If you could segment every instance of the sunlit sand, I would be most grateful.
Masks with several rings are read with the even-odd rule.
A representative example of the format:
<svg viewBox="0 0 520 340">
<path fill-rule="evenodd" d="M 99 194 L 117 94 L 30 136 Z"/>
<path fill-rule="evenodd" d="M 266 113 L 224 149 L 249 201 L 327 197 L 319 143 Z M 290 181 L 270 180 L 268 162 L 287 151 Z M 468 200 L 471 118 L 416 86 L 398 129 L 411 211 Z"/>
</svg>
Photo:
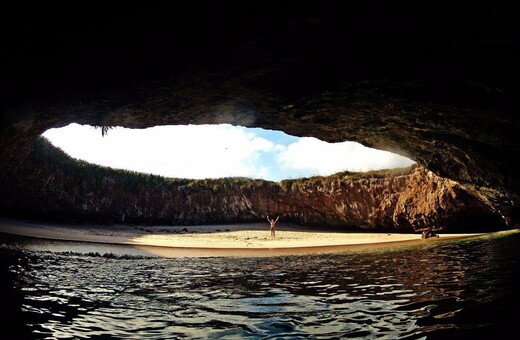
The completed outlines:
<svg viewBox="0 0 520 340">
<path fill-rule="evenodd" d="M 440 234 L 440 237 L 426 240 L 422 239 L 420 234 L 406 233 L 383 233 L 327 231 L 321 231 L 308 227 L 280 224 L 277 229 L 276 237 L 271 237 L 268 223 L 200 226 L 157 226 L 151 227 L 135 226 L 61 225 L 38 224 L 9 220 L 0 220 L 0 232 L 19 235 L 47 239 L 131 245 L 148 249 L 157 255 L 165 255 L 178 256 L 182 254 L 187 256 L 220 255 L 236 255 L 253 254 L 266 255 L 333 251 L 342 249 L 427 242 L 474 236 L 482 234 Z"/>
</svg>

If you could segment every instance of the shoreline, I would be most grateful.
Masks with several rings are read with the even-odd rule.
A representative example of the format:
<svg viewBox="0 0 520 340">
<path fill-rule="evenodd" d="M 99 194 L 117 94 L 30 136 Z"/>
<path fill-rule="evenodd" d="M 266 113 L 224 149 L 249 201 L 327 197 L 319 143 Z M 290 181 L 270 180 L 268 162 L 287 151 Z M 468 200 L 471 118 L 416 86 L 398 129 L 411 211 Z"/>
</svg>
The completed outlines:
<svg viewBox="0 0 520 340">
<path fill-rule="evenodd" d="M 274 256 L 278 255 L 324 253 L 364 249 L 407 245 L 480 236 L 494 233 L 440 234 L 439 238 L 422 239 L 421 234 L 405 233 L 343 232 L 339 231 L 313 230 L 309 227 L 285 224 L 279 224 L 275 239 L 270 236 L 269 226 L 265 223 L 254 223 L 227 225 L 181 226 L 130 226 L 114 225 L 110 226 L 88 225 L 53 225 L 4 219 L 0 218 L 0 232 L 13 235 L 53 240 L 82 242 L 131 246 L 155 255 L 165 257 L 238 256 Z"/>
</svg>

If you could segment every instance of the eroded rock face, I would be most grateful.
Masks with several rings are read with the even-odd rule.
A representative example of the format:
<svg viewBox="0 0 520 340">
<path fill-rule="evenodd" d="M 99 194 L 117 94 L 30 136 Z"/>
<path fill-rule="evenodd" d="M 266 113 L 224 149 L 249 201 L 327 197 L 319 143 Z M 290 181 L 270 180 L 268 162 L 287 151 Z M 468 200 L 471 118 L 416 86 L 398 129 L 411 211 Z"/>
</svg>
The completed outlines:
<svg viewBox="0 0 520 340">
<path fill-rule="evenodd" d="M 519 146 L 516 136 L 520 123 L 509 111 L 504 112 L 494 107 L 475 107 L 475 103 L 457 104 L 430 101 L 428 95 L 431 89 L 414 84 L 392 83 L 388 81 L 360 83 L 338 88 L 292 101 L 275 95 L 267 96 L 268 89 L 255 88 L 257 80 L 252 75 L 250 81 L 232 85 L 208 78 L 202 90 L 197 83 L 189 83 L 195 87 L 188 91 L 175 85 L 146 96 L 139 95 L 127 97 L 126 101 L 117 104 L 90 99 L 57 106 L 39 107 L 42 111 L 27 109 L 28 118 L 15 122 L 2 130 L 1 171 L 9 184 L 9 163 L 32 162 L 28 154 L 30 143 L 48 128 L 74 122 L 112 126 L 145 127 L 158 124 L 217 123 L 233 123 L 281 130 L 298 136 L 314 136 L 327 141 L 356 140 L 366 145 L 394 151 L 411 158 L 440 177 L 451 179 L 475 191 L 494 207 L 509 225 L 517 223 L 519 214 Z"/>
<path fill-rule="evenodd" d="M 344 173 L 331 176 L 297 180 L 288 180 L 277 183 L 259 180 L 243 179 L 203 180 L 176 180 L 112 170 L 73 160 L 42 139 L 36 142 L 29 156 L 33 162 L 28 164 L 20 164 L 12 169 L 11 185 L 5 184 L 1 204 L 9 212 L 68 221 L 80 221 L 85 220 L 114 223 L 173 224 L 233 223 L 264 220 L 267 214 L 281 216 L 283 221 L 320 227 L 331 226 L 349 228 L 400 230 L 410 231 L 433 225 L 445 230 L 489 230 L 504 226 L 505 220 L 484 197 L 470 187 L 466 187 L 452 180 L 441 178 L 421 166 L 405 169 L 357 174 Z"/>
<path fill-rule="evenodd" d="M 298 136 L 312 136 L 331 142 L 351 140 L 404 155 L 441 177 L 450 179 L 479 196 L 510 224 L 518 223 L 520 194 L 519 96 L 520 24 L 514 9 L 489 5 L 446 9 L 442 6 L 380 8 L 368 4 L 339 1 L 308 4 L 296 2 L 284 5 L 267 2 L 250 3 L 213 1 L 207 4 L 170 3 L 145 12 L 139 7 L 89 9 L 70 17 L 61 15 L 62 9 L 45 13 L 48 4 L 33 13 L 25 7 L 19 19 L 15 12 L 3 21 L 7 32 L 18 30 L 3 40 L 6 62 L 2 64 L 2 113 L 0 123 L 0 185 L 19 197 L 17 205 L 7 204 L 4 209 L 39 206 L 23 178 L 12 184 L 12 171 L 22 163 L 26 169 L 40 167 L 31 157 L 31 142 L 47 129 L 75 122 L 96 125 L 142 128 L 155 125 L 228 123 L 279 130 Z"/>
</svg>

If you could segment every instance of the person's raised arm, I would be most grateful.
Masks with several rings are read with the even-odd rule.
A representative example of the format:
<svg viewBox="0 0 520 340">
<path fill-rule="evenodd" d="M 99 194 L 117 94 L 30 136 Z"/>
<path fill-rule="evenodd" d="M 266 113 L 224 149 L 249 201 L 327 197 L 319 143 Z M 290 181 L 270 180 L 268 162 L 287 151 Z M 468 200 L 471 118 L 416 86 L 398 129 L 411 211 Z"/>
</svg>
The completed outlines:
<svg viewBox="0 0 520 340">
<path fill-rule="evenodd" d="M 276 223 L 278 221 L 279 217 L 278 215 L 275 221 Z"/>
<path fill-rule="evenodd" d="M 270 221 L 269 216 L 267 214 L 267 219 L 269 223 Z"/>
</svg>

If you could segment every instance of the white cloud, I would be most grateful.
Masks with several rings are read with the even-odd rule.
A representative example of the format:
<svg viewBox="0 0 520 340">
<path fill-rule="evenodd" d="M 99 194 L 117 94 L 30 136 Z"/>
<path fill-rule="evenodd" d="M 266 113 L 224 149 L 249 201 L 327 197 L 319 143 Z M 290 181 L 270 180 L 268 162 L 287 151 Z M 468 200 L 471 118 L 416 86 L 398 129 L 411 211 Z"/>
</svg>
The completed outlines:
<svg viewBox="0 0 520 340">
<path fill-rule="evenodd" d="M 100 130 L 76 124 L 72 124 L 64 128 L 47 130 L 43 135 L 60 148 L 73 157 L 97 164 L 147 173 L 153 173 L 168 177 L 193 178 L 212 178 L 238 176 L 276 180 L 293 177 L 316 175 L 326 175 L 345 170 L 360 171 L 411 165 L 412 160 L 387 152 L 366 148 L 357 143 L 350 142 L 330 144 L 311 138 L 301 138 L 291 144 L 294 138 L 284 138 L 288 145 L 272 143 L 269 138 L 279 136 L 279 132 L 263 130 L 261 137 L 246 128 L 228 125 L 159 126 L 146 129 L 113 128 L 103 138 Z"/>
<path fill-rule="evenodd" d="M 327 143 L 311 137 L 305 137 L 290 145 L 278 155 L 278 161 L 281 167 L 288 171 L 300 171 L 322 175 L 328 175 L 345 170 L 352 171 L 364 171 L 409 166 L 415 162 L 405 157 L 385 151 L 368 148 L 356 142 Z"/>
<path fill-rule="evenodd" d="M 267 140 L 256 136 L 242 128 L 229 125 L 171 126 L 161 126 L 145 129 L 127 129 L 118 127 L 108 131 L 108 135 L 102 138 L 100 130 L 96 130 L 91 127 L 72 124 L 65 128 L 48 130 L 43 135 L 71 156 L 93 163 L 115 168 L 128 169 L 141 172 L 158 174 L 169 177 L 208 178 L 235 176 L 262 177 L 257 173 L 264 174 L 266 169 L 255 167 L 254 160 L 259 152 L 268 152 L 274 148 L 274 144 Z"/>
</svg>

